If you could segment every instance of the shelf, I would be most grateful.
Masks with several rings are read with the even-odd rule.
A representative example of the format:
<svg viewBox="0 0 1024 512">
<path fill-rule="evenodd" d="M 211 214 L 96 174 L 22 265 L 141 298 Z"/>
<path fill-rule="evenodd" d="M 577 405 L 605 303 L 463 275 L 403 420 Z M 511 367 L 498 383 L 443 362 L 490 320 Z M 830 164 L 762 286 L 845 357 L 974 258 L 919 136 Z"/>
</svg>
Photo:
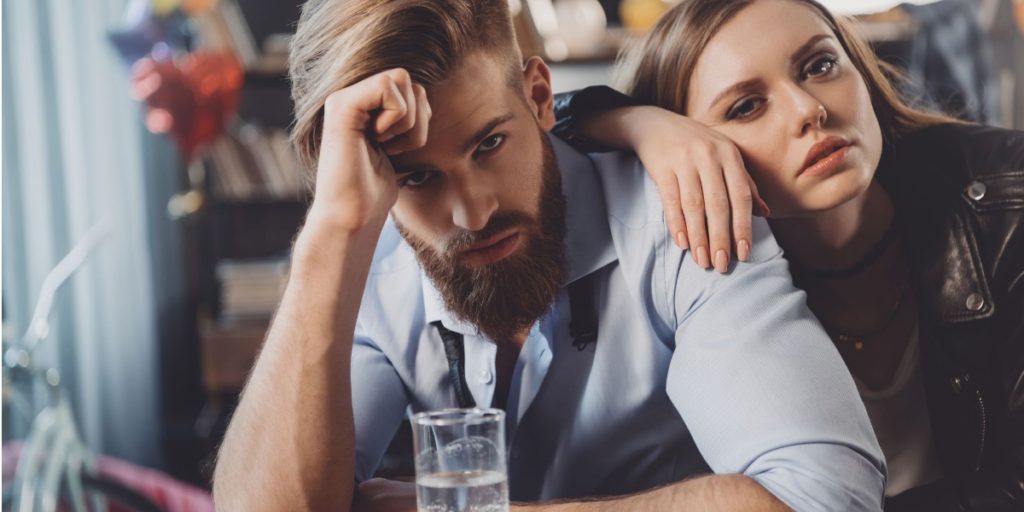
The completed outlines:
<svg viewBox="0 0 1024 512">
<path fill-rule="evenodd" d="M 202 378 L 204 386 L 209 393 L 222 393 L 240 391 L 243 387 L 260 350 L 267 330 L 270 324 L 270 318 L 241 320 L 229 323 L 219 322 L 200 312 L 199 321 Z"/>
</svg>

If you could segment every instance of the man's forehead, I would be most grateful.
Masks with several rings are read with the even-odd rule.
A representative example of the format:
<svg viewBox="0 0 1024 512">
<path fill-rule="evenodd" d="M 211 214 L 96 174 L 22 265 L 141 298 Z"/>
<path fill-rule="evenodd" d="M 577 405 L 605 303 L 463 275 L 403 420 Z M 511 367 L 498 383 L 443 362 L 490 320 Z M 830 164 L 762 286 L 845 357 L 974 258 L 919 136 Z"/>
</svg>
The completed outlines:
<svg viewBox="0 0 1024 512">
<path fill-rule="evenodd" d="M 489 120 L 513 109 L 518 91 L 514 91 L 508 82 L 507 73 L 497 58 L 491 57 L 485 54 L 477 54 L 466 57 L 447 82 L 426 88 L 432 112 L 430 131 L 474 131 Z"/>
</svg>

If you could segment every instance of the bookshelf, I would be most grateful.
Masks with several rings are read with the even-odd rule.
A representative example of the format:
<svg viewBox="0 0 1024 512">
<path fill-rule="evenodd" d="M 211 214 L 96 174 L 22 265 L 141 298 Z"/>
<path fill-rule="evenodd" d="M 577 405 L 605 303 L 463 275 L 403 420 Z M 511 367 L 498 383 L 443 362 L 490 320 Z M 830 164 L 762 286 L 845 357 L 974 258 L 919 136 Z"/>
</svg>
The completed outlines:
<svg viewBox="0 0 1024 512">
<path fill-rule="evenodd" d="M 224 134 L 210 145 L 204 159 L 203 208 L 183 222 L 187 252 L 186 274 L 194 291 L 187 295 L 184 315 L 188 333 L 182 343 L 164 348 L 175 365 L 164 370 L 163 384 L 172 403 L 164 406 L 163 450 L 166 469 L 177 477 L 201 485 L 209 486 L 213 460 L 229 419 L 260 348 L 286 278 L 292 241 L 304 218 L 310 196 L 287 135 L 293 111 L 286 68 L 287 39 L 297 21 L 303 0 L 219 0 L 214 8 L 195 22 L 199 49 L 235 53 L 246 70 L 237 113 L 227 124 Z"/>
</svg>

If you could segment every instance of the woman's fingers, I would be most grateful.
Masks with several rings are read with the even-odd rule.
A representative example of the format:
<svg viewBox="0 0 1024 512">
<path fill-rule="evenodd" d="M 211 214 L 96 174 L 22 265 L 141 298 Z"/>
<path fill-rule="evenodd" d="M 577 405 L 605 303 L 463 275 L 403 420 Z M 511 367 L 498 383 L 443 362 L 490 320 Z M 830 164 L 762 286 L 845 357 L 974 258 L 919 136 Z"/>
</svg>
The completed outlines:
<svg viewBox="0 0 1024 512">
<path fill-rule="evenodd" d="M 660 196 L 668 230 L 673 240 L 681 249 L 685 250 L 689 248 L 686 225 L 683 216 L 680 200 L 680 188 L 676 176 L 671 173 L 658 173 L 659 176 L 663 176 L 656 185 Z"/>
<path fill-rule="evenodd" d="M 705 197 L 698 171 L 691 167 L 683 167 L 677 175 L 680 199 L 691 254 L 695 262 L 703 268 L 709 268 L 711 264 L 707 228 L 705 222 Z"/>
<path fill-rule="evenodd" d="M 752 199 L 754 207 L 753 213 L 754 215 L 766 218 L 770 216 L 771 212 L 770 208 L 761 196 L 758 189 L 757 185 L 749 174 L 747 174 L 747 180 L 753 197 Z"/>
<path fill-rule="evenodd" d="M 711 263 L 717 272 L 723 273 L 727 271 L 731 255 L 731 226 L 730 195 L 724 178 L 722 165 L 716 160 L 705 161 L 699 168 L 700 182 L 704 197 L 708 238 Z"/>
<path fill-rule="evenodd" d="M 728 194 L 731 212 L 731 230 L 737 257 L 741 261 L 749 260 L 751 248 L 752 234 L 751 220 L 753 209 L 753 193 L 750 180 L 738 151 L 733 150 L 731 155 L 723 156 L 723 175 Z"/>
</svg>

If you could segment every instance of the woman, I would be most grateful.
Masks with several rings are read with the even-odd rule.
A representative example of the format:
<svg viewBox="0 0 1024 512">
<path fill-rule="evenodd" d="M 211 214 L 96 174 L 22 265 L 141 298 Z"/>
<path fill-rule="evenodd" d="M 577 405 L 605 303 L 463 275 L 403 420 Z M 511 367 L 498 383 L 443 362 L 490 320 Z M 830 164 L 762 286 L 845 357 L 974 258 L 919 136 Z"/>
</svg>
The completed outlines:
<svg viewBox="0 0 1024 512">
<path fill-rule="evenodd" d="M 558 103 L 561 136 L 581 146 L 585 136 L 602 143 L 636 150 L 661 190 L 669 223 L 700 264 L 722 270 L 723 233 L 735 232 L 735 254 L 744 260 L 743 233 L 726 203 L 763 195 L 772 229 L 790 261 L 795 282 L 807 291 L 809 305 L 825 326 L 856 380 L 889 465 L 886 507 L 893 510 L 1024 510 L 1024 133 L 970 125 L 910 108 L 898 98 L 888 70 L 846 26 L 813 0 L 684 0 L 623 58 L 633 101 L 674 112 L 655 111 L 650 107 L 617 108 L 629 102 L 605 89 L 588 89 Z M 739 156 L 757 185 L 753 189 L 735 175 Z M 703 234 L 702 203 L 708 204 L 708 237 Z"/>
</svg>

